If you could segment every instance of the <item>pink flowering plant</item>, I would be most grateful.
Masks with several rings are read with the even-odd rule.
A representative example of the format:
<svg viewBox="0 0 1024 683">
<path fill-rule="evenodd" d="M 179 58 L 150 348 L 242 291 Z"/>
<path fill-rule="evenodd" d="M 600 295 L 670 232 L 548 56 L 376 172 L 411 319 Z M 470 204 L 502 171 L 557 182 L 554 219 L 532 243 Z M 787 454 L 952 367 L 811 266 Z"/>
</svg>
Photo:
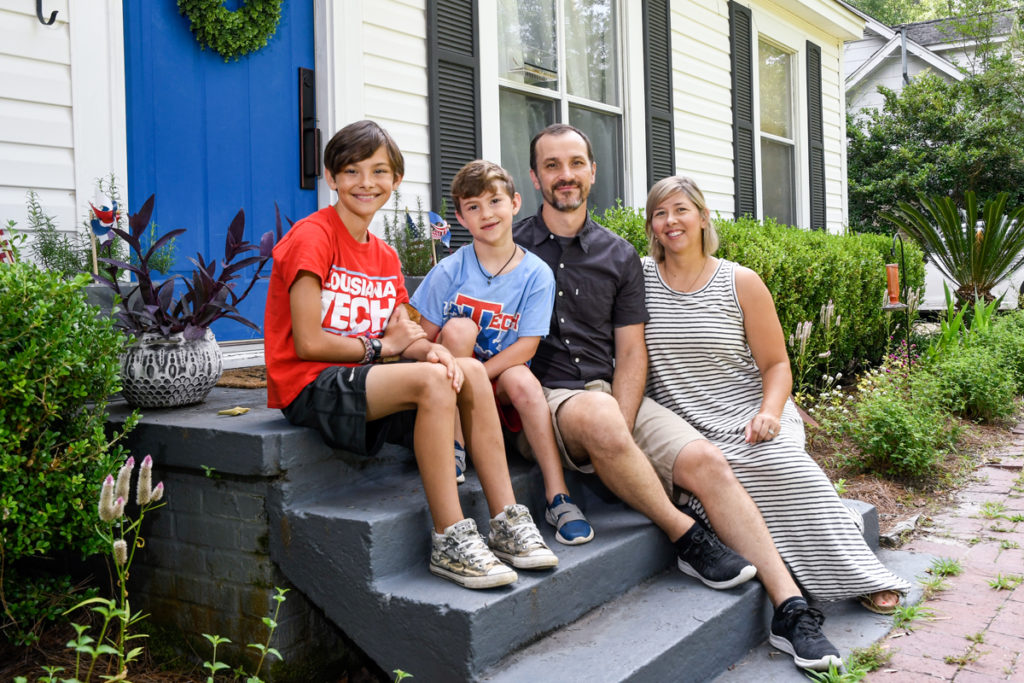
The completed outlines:
<svg viewBox="0 0 1024 683">
<path fill-rule="evenodd" d="M 98 515 L 100 522 L 97 531 L 112 558 L 117 581 L 115 598 L 94 597 L 81 602 L 67 612 L 87 607 L 100 616 L 102 621 L 98 638 L 90 635 L 88 625 L 72 624 L 77 634 L 67 645 L 76 653 L 75 671 L 72 680 L 87 683 L 92 680 L 101 659 L 107 660 L 101 676 L 105 680 L 122 680 L 127 676 L 128 664 L 140 656 L 144 650 L 140 645 L 129 649 L 130 641 L 146 636 L 131 633 L 131 628 L 145 616 L 130 609 L 127 583 L 131 564 L 137 549 L 145 546 L 140 530 L 146 513 L 163 506 L 164 487 L 162 482 L 152 485 L 152 458 L 147 454 L 139 467 L 135 485 L 135 502 L 139 510 L 134 518 L 126 513 L 131 497 L 132 478 L 136 468 L 135 460 L 130 456 L 115 476 L 109 474 L 102 483 L 98 503 Z M 52 666 L 51 677 L 61 669 Z"/>
</svg>

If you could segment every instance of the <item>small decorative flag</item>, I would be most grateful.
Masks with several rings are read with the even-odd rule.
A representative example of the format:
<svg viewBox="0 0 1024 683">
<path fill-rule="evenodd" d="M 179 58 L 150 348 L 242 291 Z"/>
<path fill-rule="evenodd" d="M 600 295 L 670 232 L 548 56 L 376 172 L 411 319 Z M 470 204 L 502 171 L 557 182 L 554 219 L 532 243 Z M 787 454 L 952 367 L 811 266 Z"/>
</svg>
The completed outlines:
<svg viewBox="0 0 1024 683">
<path fill-rule="evenodd" d="M 415 223 L 408 212 L 407 210 L 405 213 L 407 231 L 410 239 L 420 239 L 420 235 L 419 230 Z"/>
<path fill-rule="evenodd" d="M 446 220 L 440 215 L 432 211 L 428 211 L 428 216 L 431 228 L 431 239 L 440 240 L 445 247 L 450 247 L 451 236 L 450 227 Z"/>
<path fill-rule="evenodd" d="M 100 241 L 101 245 L 105 245 L 113 240 L 113 234 L 110 229 L 117 223 L 118 207 L 116 201 L 110 201 L 111 206 L 102 205 L 102 208 L 97 208 L 91 201 L 89 204 L 93 218 L 89 221 L 93 232 Z"/>
</svg>

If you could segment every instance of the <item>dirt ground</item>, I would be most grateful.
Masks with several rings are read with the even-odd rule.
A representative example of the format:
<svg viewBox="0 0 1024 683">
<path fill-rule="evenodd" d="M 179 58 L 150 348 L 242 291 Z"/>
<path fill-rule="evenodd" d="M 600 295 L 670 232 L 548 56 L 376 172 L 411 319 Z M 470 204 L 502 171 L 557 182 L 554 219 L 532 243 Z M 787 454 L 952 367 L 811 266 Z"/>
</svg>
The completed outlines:
<svg viewBox="0 0 1024 683">
<path fill-rule="evenodd" d="M 1000 425 L 976 425 L 964 422 L 964 435 L 959 453 L 948 456 L 940 466 L 940 474 L 926 482 L 898 482 L 856 472 L 843 463 L 845 454 L 853 450 L 849 445 L 824 438 L 813 426 L 808 426 L 808 450 L 834 483 L 843 479 L 843 497 L 861 500 L 873 504 L 878 511 L 881 532 L 884 537 L 899 525 L 907 526 L 908 520 L 918 520 L 916 525 L 927 524 L 928 517 L 947 507 L 959 489 L 964 487 L 976 469 L 990 460 L 1001 450 L 1010 446 L 1015 435 L 1010 431 L 1024 416 L 1023 410 L 1017 418 Z M 29 648 L 15 648 L 0 639 L 0 681 L 11 681 L 16 676 L 25 676 L 32 682 L 42 673 L 40 666 L 63 666 L 66 674 L 74 669 L 74 656 L 65 646 L 73 636 L 73 630 L 67 625 L 46 630 L 37 646 Z M 135 683 L 174 683 L 206 680 L 206 671 L 181 657 L 171 662 L 156 662 L 146 653 L 143 661 L 133 664 L 128 678 Z M 220 385 L 254 389 L 265 386 L 265 367 L 226 370 Z M 373 683 L 390 680 L 370 665 L 352 667 L 323 683 Z M 913 535 L 910 531 L 903 541 Z M 194 659 L 208 653 L 199 653 Z"/>
</svg>

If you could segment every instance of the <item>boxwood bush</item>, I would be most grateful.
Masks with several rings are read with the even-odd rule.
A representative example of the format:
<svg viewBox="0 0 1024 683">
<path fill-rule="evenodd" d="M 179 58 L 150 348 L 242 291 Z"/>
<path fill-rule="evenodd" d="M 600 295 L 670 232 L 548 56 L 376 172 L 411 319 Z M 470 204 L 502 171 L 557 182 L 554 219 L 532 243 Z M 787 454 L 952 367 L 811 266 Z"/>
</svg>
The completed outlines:
<svg viewBox="0 0 1024 683">
<path fill-rule="evenodd" d="M 85 302 L 82 289 L 89 277 L 84 274 L 67 281 L 59 274 L 42 270 L 29 263 L 0 264 L 0 543 L 1 597 L 6 598 L 0 621 L 6 634 L 20 632 L 14 614 L 32 615 L 31 605 L 14 607 L 6 596 L 31 595 L 33 591 L 8 583 L 14 575 L 32 576 L 34 572 L 18 572 L 19 564 L 63 551 L 87 556 L 102 550 L 95 530 L 98 484 L 125 455 L 116 441 L 125 433 L 106 434 L 107 399 L 119 389 L 119 354 L 128 338 Z"/>
<path fill-rule="evenodd" d="M 885 264 L 892 261 L 890 237 L 870 234 L 833 235 L 824 231 L 810 231 L 778 224 L 769 219 L 762 221 L 743 218 L 736 221 L 715 220 L 722 243 L 716 255 L 737 262 L 757 272 L 773 295 L 784 333 L 788 337 L 802 321 L 810 321 L 817 325 L 821 307 L 831 301 L 842 322 L 827 361 L 828 368 L 845 372 L 879 363 L 890 344 L 888 337 L 904 320 L 901 313 L 888 320 L 882 309 L 885 292 Z M 619 205 L 593 217 L 599 222 L 631 242 L 642 256 L 647 253 L 643 211 Z M 908 239 L 904 244 L 909 290 L 921 294 L 924 282 L 923 254 L 917 245 Z M 826 352 L 820 337 L 812 333 L 812 354 L 815 358 L 819 375 L 826 367 L 826 359 L 817 359 L 817 354 Z"/>
<path fill-rule="evenodd" d="M 835 235 L 822 231 L 809 231 L 777 224 L 770 220 L 760 222 L 745 218 L 735 221 L 721 221 L 717 223 L 722 244 L 717 254 L 746 266 L 759 274 L 773 295 L 784 333 L 789 336 L 803 320 L 818 323 L 819 309 L 831 300 L 842 322 L 828 362 L 832 368 L 847 371 L 879 363 L 890 344 L 888 334 L 905 319 L 902 314 L 887 314 L 881 309 L 885 299 L 885 264 L 891 261 L 891 238 L 870 234 Z M 908 240 L 905 245 L 907 290 L 922 293 L 924 282 L 923 252 Z M 825 352 L 824 347 L 817 346 L 815 352 Z"/>
</svg>

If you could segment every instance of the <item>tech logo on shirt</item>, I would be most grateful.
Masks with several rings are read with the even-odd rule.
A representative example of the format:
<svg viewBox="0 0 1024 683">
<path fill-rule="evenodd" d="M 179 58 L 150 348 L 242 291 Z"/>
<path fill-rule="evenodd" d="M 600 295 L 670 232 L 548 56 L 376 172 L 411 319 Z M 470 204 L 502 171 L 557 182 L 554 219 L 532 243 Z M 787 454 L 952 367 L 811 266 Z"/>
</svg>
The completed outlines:
<svg viewBox="0 0 1024 683">
<path fill-rule="evenodd" d="M 397 275 L 376 277 L 334 266 L 321 290 L 322 329 L 332 333 L 347 336 L 365 335 L 379 337 L 397 301 Z"/>
<path fill-rule="evenodd" d="M 501 303 L 475 298 L 459 292 L 454 301 L 446 304 L 443 313 L 445 320 L 461 317 L 471 318 L 479 327 L 480 331 L 477 338 L 475 351 L 478 356 L 488 358 L 502 350 L 501 339 L 506 331 L 518 331 L 520 316 L 518 312 L 513 315 L 503 313 Z"/>
</svg>

